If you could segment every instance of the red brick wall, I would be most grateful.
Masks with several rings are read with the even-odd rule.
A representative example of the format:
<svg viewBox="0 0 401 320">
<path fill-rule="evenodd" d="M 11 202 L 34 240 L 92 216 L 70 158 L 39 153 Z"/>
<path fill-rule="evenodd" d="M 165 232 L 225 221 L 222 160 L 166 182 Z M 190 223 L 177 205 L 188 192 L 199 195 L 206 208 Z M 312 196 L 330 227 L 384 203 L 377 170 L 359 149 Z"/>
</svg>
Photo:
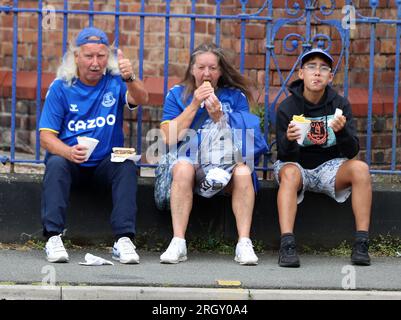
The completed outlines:
<svg viewBox="0 0 401 320">
<path fill-rule="evenodd" d="M 372 163 L 380 167 L 388 168 L 391 146 L 393 80 L 395 63 L 395 26 L 378 24 L 376 29 L 375 58 L 375 94 L 373 98 L 374 128 Z M 20 13 L 18 21 L 18 40 L 17 113 L 16 121 L 17 129 L 17 148 L 22 151 L 32 151 L 35 144 L 35 114 L 37 51 L 37 27 L 38 21 L 36 13 Z M 358 124 L 362 148 L 366 145 L 366 123 L 370 25 L 358 25 L 356 30 L 351 31 L 349 83 L 351 88 L 349 95 Z M 161 17 L 150 17 L 145 19 L 144 73 L 146 86 L 150 93 L 152 105 L 160 106 L 163 99 L 162 80 L 164 65 L 164 44 L 165 20 Z M 0 148 L 9 148 L 11 120 L 10 108 L 11 83 L 12 43 L 13 31 L 11 14 L 0 13 Z M 252 20 L 247 22 L 245 48 L 245 74 L 251 78 L 259 91 L 262 104 L 265 73 L 265 42 L 266 26 L 262 23 Z M 183 75 L 189 59 L 190 33 L 190 19 L 179 18 L 170 20 L 169 76 L 172 77 L 169 86 L 177 82 Z M 42 69 L 45 74 L 42 83 L 42 99 L 61 60 L 63 18 L 62 14 L 56 14 L 56 29 L 43 30 L 43 56 Z M 272 60 L 270 64 L 270 86 L 277 86 L 281 85 L 278 68 L 286 78 L 301 51 L 301 46 L 293 52 L 286 51 L 283 47 L 283 38 L 290 32 L 305 34 L 304 22 L 297 25 L 292 25 L 281 28 L 278 32 L 274 43 L 278 66 Z M 120 17 L 120 46 L 126 55 L 134 61 L 134 66 L 138 70 L 139 38 L 139 17 Z M 240 25 L 237 21 L 223 20 L 221 24 L 221 46 L 232 50 L 238 68 L 240 47 Z M 215 41 L 215 21 L 211 19 L 198 19 L 196 23 L 195 46 L 204 41 Z M 329 34 L 333 41 L 331 51 L 337 62 L 341 47 L 340 37 L 336 30 L 324 25 L 312 27 L 312 34 L 321 33 Z M 88 25 L 88 16 L 70 14 L 68 21 L 68 39 L 73 39 L 80 29 Z M 396 19 L 395 1 L 380 0 L 376 14 L 380 18 Z M 107 32 L 110 40 L 114 41 L 114 16 L 96 16 L 93 23 Z M 144 112 L 144 133 L 151 128 L 157 127 L 160 116 L 160 110 L 145 107 Z M 136 144 L 136 114 L 126 114 L 125 130 L 128 144 Z M 223 0 L 222 5 L 222 14 L 236 15 L 241 12 L 240 0 Z M 191 2 L 187 0 L 172 0 L 171 14 L 191 13 Z M 197 0 L 196 14 L 215 14 L 215 0 Z M 165 13 L 165 0 L 147 0 L 145 6 L 146 12 Z M 125 12 L 140 12 L 140 0 L 121 0 L 120 11 Z M 100 0 L 95 2 L 94 10 L 113 11 L 115 7 L 115 0 Z M 285 1 L 275 0 L 273 14 L 276 19 L 288 16 L 283 8 Z M 370 16 L 369 0 L 354 0 L 353 2 L 363 15 Z M 264 0 L 249 0 L 246 13 L 253 13 L 264 4 Z M 89 1 L 69 1 L 69 9 L 88 9 Z M 37 8 L 37 1 L 19 0 L 19 8 Z M 341 8 L 345 1 L 336 1 L 338 7 L 329 19 L 342 19 Z M 333 82 L 341 88 L 343 81 L 343 70 L 341 66 Z M 43 2 L 52 5 L 59 9 L 63 9 L 63 1 L 53 0 Z M 12 4 L 12 1 L 0 1 L 1 5 Z M 401 113 L 401 104 L 397 103 L 399 114 Z M 400 136 L 396 145 L 400 146 Z M 397 154 L 398 163 L 401 156 Z M 360 156 L 364 159 L 363 150 Z"/>
<path fill-rule="evenodd" d="M 371 163 L 373 169 L 390 169 L 392 144 L 392 118 L 391 114 L 374 114 L 372 121 L 372 144 Z M 21 99 L 17 101 L 16 110 L 16 151 L 33 154 L 35 149 L 36 141 L 36 105 L 35 101 Z M 0 150 L 9 150 L 11 139 L 11 98 L 6 99 L 0 99 Z M 158 128 L 162 113 L 162 109 L 158 107 L 154 107 L 144 106 L 142 116 L 142 149 L 145 153 L 148 145 L 145 138 L 147 132 L 151 129 Z M 137 140 L 137 111 L 129 112 L 127 109 L 124 114 L 124 124 L 125 146 L 136 146 Z M 358 158 L 364 160 L 366 159 L 367 117 L 356 114 L 355 118 L 361 149 Z M 401 131 L 397 131 L 397 136 L 397 169 L 401 171 Z M 401 113 L 400 111 L 397 122 L 400 123 L 401 119 Z"/>
<path fill-rule="evenodd" d="M 375 87 L 393 87 L 395 60 L 395 43 L 396 29 L 395 25 L 378 24 L 376 29 L 375 58 Z M 260 88 L 264 86 L 265 64 L 265 42 L 266 26 L 261 21 L 249 20 L 246 29 L 245 62 L 246 74 L 254 81 L 256 86 Z M 164 43 L 165 21 L 164 17 L 147 17 L 145 23 L 144 76 L 163 76 L 164 62 Z M 359 24 L 355 30 L 351 30 L 350 61 L 350 85 L 356 87 L 366 87 L 368 83 L 367 70 L 369 63 L 369 47 L 370 25 Z M 175 19 L 171 18 L 170 25 L 169 76 L 182 77 L 189 59 L 190 31 L 190 20 L 182 18 Z M 18 70 L 31 71 L 37 68 L 37 13 L 20 13 L 18 21 Z M 271 60 L 270 77 L 270 86 L 281 85 L 277 71 L 278 67 L 286 77 L 301 51 L 301 42 L 294 52 L 287 52 L 283 47 L 283 38 L 290 32 L 305 34 L 304 21 L 299 24 L 282 27 L 278 32 L 274 44 L 274 51 L 277 56 L 278 66 Z M 61 60 L 62 42 L 63 14 L 56 14 L 56 29 L 43 30 L 43 58 L 42 68 L 44 72 L 55 72 Z M 139 38 L 139 17 L 120 17 L 120 46 L 126 54 L 136 62 L 135 66 L 138 68 Z M 0 14 L 0 70 L 6 70 L 10 68 L 12 60 L 12 15 Z M 240 36 L 240 23 L 232 20 L 223 20 L 221 27 L 221 46 L 232 49 L 236 54 L 236 62 L 239 66 Z M 215 21 L 211 19 L 198 19 L 196 23 L 195 45 L 205 41 L 213 41 L 215 37 Z M 331 52 L 337 60 L 341 49 L 340 36 L 335 29 L 326 25 L 312 26 L 312 34 L 323 33 L 330 35 L 333 41 Z M 69 14 L 68 23 L 68 39 L 73 39 L 80 29 L 88 24 L 88 15 Z M 376 16 L 388 19 L 396 19 L 397 10 L 394 1 L 380 0 Z M 108 33 L 110 40 L 114 40 L 114 16 L 95 16 L 95 26 L 102 28 Z M 171 5 L 171 14 L 191 13 L 191 2 L 187 0 L 172 0 Z M 215 14 L 216 8 L 214 0 L 197 0 L 196 14 Z M 222 14 L 239 14 L 241 9 L 240 0 L 224 0 L 222 4 Z M 155 13 L 165 13 L 165 0 L 146 1 L 145 11 Z M 121 0 L 120 8 L 121 12 L 140 12 L 140 0 Z M 95 1 L 94 9 L 102 11 L 115 11 L 115 0 Z M 289 17 L 283 8 L 286 1 L 275 0 L 273 14 L 274 19 Z M 361 13 L 370 17 L 369 0 L 357 0 L 353 2 Z M 265 1 L 261 0 L 249 0 L 247 7 L 247 13 L 255 13 Z M 69 10 L 87 9 L 89 1 L 75 1 L 69 1 Z M 336 1 L 337 9 L 327 19 L 342 19 L 341 9 L 345 0 Z M 37 8 L 37 1 L 19 0 L 20 8 Z M 63 9 L 63 0 L 45 1 L 57 9 Z M 343 84 L 343 70 L 340 68 L 334 83 Z M 329 3 L 329 1 L 319 1 L 319 3 Z M 1 1 L 5 4 L 13 1 Z M 265 10 L 261 15 L 267 15 Z"/>
</svg>

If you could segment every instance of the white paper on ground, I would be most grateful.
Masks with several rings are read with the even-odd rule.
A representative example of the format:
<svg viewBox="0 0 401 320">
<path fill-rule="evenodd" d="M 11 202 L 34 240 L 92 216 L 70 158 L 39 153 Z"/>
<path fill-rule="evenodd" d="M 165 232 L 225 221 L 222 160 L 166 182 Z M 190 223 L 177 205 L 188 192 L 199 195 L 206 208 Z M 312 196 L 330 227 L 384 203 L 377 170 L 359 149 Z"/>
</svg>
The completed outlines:
<svg viewBox="0 0 401 320">
<path fill-rule="evenodd" d="M 114 265 L 114 263 L 110 261 L 97 256 L 95 256 L 89 253 L 88 252 L 85 256 L 85 262 L 79 262 L 80 265 L 91 266 L 112 265 Z"/>
<path fill-rule="evenodd" d="M 124 162 L 126 160 L 130 160 L 136 162 L 140 160 L 141 156 L 141 155 L 134 154 L 129 156 L 130 157 L 125 157 L 117 156 L 116 154 L 112 153 L 111 154 L 111 162 Z"/>
</svg>

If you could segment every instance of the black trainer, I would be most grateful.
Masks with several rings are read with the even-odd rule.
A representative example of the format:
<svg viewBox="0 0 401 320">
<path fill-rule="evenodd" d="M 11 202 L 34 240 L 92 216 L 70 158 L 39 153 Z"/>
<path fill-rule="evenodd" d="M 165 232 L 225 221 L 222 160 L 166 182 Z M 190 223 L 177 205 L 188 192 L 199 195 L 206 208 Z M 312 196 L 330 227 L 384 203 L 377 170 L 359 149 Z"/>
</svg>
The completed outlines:
<svg viewBox="0 0 401 320">
<path fill-rule="evenodd" d="M 354 243 L 353 245 L 351 257 L 351 262 L 356 265 L 367 266 L 369 266 L 371 263 L 368 251 L 369 247 L 369 241 L 366 239 L 357 239 Z"/>
<path fill-rule="evenodd" d="M 279 254 L 279 258 L 278 263 L 280 267 L 300 267 L 300 261 L 296 250 L 296 246 L 295 241 L 291 241 L 289 242 L 285 242 L 281 244 Z"/>
</svg>

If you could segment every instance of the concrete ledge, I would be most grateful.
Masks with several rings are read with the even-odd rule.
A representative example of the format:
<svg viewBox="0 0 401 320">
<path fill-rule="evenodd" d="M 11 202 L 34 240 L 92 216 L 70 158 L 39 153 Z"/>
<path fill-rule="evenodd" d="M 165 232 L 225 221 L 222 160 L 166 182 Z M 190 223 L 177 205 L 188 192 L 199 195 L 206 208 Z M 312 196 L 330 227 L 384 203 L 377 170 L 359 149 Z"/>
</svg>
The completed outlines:
<svg viewBox="0 0 401 320">
<path fill-rule="evenodd" d="M 8 242 L 25 241 L 31 236 L 41 237 L 40 209 L 41 187 L 42 175 L 16 174 L 0 174 L 0 242 Z M 300 244 L 316 248 L 336 246 L 344 240 L 352 241 L 354 222 L 350 199 L 343 204 L 338 204 L 333 200 L 321 194 L 307 193 L 304 201 L 299 207 L 295 230 Z M 71 204 L 67 217 L 67 237 L 75 241 L 94 244 L 110 240 L 112 236 L 109 221 L 111 206 L 110 192 L 105 191 L 72 192 Z M 210 199 L 195 197 L 187 235 L 189 239 L 196 237 L 235 240 L 237 235 L 234 217 L 232 213 L 230 197 L 217 197 Z M 138 199 L 137 234 L 147 239 L 149 245 L 162 241 L 168 241 L 172 233 L 170 213 L 158 211 L 154 205 L 153 194 L 154 178 L 139 178 Z M 401 186 L 394 184 L 374 184 L 371 232 L 372 236 L 389 234 L 401 237 L 401 217 L 397 208 L 401 208 Z M 260 181 L 261 189 L 257 196 L 254 213 L 252 232 L 252 239 L 263 241 L 270 248 L 278 248 L 279 230 L 276 200 L 277 188 L 272 181 Z"/>
<path fill-rule="evenodd" d="M 60 300 L 61 296 L 62 288 L 58 286 L 50 286 L 48 287 L 36 285 L 0 285 L 0 300 Z"/>
<path fill-rule="evenodd" d="M 249 290 L 245 289 L 232 289 L 198 288 L 181 288 L 145 287 L 111 287 L 94 286 L 89 287 L 62 287 L 62 300 L 95 300 L 99 299 L 104 300 L 185 300 L 189 299 L 194 300 L 245 300 L 249 299 Z"/>
<path fill-rule="evenodd" d="M 5 300 L 111 300 L 202 300 L 206 301 L 231 300 L 341 300 L 401 300 L 401 293 L 397 291 L 371 291 L 349 290 L 281 290 L 247 289 L 193 288 L 136 287 L 104 286 L 77 287 L 63 286 L 49 286 L 19 285 L 0 285 L 0 299 Z"/>
</svg>

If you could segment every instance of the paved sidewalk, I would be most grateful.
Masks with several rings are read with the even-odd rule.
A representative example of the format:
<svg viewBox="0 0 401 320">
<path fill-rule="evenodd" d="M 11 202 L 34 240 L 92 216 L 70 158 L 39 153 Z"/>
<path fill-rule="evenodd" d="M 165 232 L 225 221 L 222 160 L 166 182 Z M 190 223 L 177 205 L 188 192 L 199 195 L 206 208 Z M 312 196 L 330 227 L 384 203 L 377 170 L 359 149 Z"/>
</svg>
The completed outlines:
<svg viewBox="0 0 401 320">
<path fill-rule="evenodd" d="M 163 300 L 198 299 L 202 300 L 251 299 L 401 299 L 401 258 L 373 257 L 371 267 L 358 267 L 350 266 L 349 257 L 333 257 L 318 255 L 301 255 L 301 268 L 293 269 L 278 267 L 276 254 L 267 253 L 259 255 L 260 263 L 256 266 L 241 266 L 234 262 L 232 255 L 226 255 L 199 253 L 189 253 L 187 262 L 174 265 L 163 265 L 159 263 L 159 253 L 138 251 L 142 262 L 138 265 L 124 265 L 114 261 L 114 266 L 82 266 L 77 263 L 83 261 L 87 249 L 70 250 L 70 263 L 54 264 L 46 262 L 43 250 L 20 251 L 14 250 L 0 250 L 0 299 L 159 299 Z M 106 250 L 98 250 L 88 249 L 90 253 L 111 260 L 111 254 Z M 343 290 L 350 288 L 355 290 Z"/>
</svg>

